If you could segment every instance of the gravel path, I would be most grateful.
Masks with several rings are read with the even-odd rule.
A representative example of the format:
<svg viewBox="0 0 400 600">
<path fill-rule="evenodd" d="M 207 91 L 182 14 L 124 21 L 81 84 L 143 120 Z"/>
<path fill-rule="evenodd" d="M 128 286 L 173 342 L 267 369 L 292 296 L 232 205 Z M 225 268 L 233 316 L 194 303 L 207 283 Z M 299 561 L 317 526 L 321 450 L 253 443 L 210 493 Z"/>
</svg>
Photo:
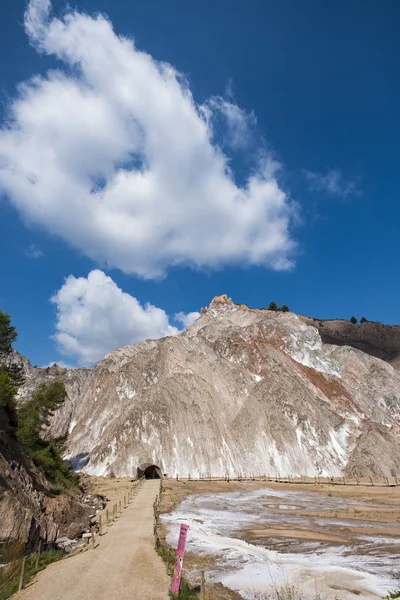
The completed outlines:
<svg viewBox="0 0 400 600">
<path fill-rule="evenodd" d="M 168 600 L 169 578 L 162 560 L 154 551 L 153 522 L 153 502 L 159 491 L 159 480 L 145 481 L 138 494 L 116 523 L 109 527 L 108 533 L 102 536 L 99 544 L 96 548 L 51 565 L 46 570 L 39 574 L 38 578 L 25 589 L 13 597 L 19 600 L 158 600 Z"/>
</svg>

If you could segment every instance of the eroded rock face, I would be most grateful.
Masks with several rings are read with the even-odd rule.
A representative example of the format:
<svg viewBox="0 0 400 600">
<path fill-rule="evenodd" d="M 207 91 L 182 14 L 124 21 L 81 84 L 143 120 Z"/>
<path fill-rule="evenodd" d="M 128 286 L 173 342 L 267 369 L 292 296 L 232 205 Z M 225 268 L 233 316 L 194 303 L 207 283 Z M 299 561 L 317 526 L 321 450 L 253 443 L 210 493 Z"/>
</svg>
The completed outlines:
<svg viewBox="0 0 400 600">
<path fill-rule="evenodd" d="M 365 322 L 361 324 L 352 324 L 351 322 L 343 320 L 319 320 L 306 317 L 301 317 L 306 323 L 317 328 L 324 343 L 352 346 L 374 356 L 389 362 L 394 366 L 398 368 L 400 361 L 400 326 L 396 325 L 387 325 L 377 322 Z"/>
<path fill-rule="evenodd" d="M 33 548 L 39 540 L 54 544 L 60 537 L 74 533 L 74 537 L 79 537 L 82 532 L 87 529 L 89 522 L 89 510 L 79 502 L 77 494 L 59 495 L 52 494 L 48 484 L 31 460 L 25 457 L 19 445 L 10 434 L 7 426 L 8 420 L 4 412 L 0 410 L 0 541 L 5 542 L 17 540 Z M 71 522 L 76 526 L 71 531 Z"/>
<path fill-rule="evenodd" d="M 134 476 L 140 464 L 153 464 L 169 475 L 231 474 L 340 475 L 347 472 L 359 475 L 389 475 L 400 470 L 399 424 L 400 420 L 400 374 L 389 363 L 358 349 L 339 344 L 336 333 L 335 345 L 326 344 L 316 324 L 294 314 L 249 309 L 246 305 L 236 305 L 225 295 L 216 298 L 195 323 L 179 336 L 129 346 L 111 353 L 83 375 L 69 374 L 70 382 L 78 378 L 79 385 L 69 387 L 69 399 L 52 424 L 51 433 L 57 435 L 69 430 L 68 455 L 73 464 L 89 473 L 101 475 Z M 365 461 L 365 451 L 371 443 L 373 448 Z"/>
</svg>

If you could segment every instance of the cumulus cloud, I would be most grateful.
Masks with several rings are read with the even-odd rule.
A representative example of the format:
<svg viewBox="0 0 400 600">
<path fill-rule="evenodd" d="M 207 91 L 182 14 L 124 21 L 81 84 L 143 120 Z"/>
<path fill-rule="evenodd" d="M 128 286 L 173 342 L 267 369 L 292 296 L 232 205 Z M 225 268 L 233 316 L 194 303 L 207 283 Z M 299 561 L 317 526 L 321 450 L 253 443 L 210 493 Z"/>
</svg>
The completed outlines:
<svg viewBox="0 0 400 600">
<path fill-rule="evenodd" d="M 34 244 L 30 244 L 28 248 L 24 251 L 27 257 L 36 259 L 39 258 L 43 256 L 43 252 Z"/>
<path fill-rule="evenodd" d="M 304 175 L 308 181 L 309 187 L 312 191 L 321 192 L 325 192 L 338 197 L 345 199 L 349 196 L 354 195 L 360 195 L 360 191 L 358 188 L 356 181 L 344 178 L 340 170 L 330 170 L 325 174 L 313 172 L 305 170 Z"/>
<path fill-rule="evenodd" d="M 58 366 L 65 369 L 71 369 L 76 368 L 61 360 L 56 360 L 58 361 L 52 361 L 47 364 L 41 366 L 40 368 L 48 368 L 56 366 Z"/>
<path fill-rule="evenodd" d="M 181 312 L 174 314 L 174 319 L 178 322 L 182 324 L 185 328 L 190 326 L 191 325 L 199 318 L 200 314 L 199 312 L 192 312 L 188 313 Z"/>
<path fill-rule="evenodd" d="M 20 85 L 18 95 L 9 106 L 9 118 L 0 131 L 0 188 L 20 212 L 25 221 L 39 224 L 62 238 L 93 259 L 146 278 L 162 277 L 171 266 L 186 265 L 198 268 L 217 268 L 228 264 L 263 265 L 284 270 L 291 266 L 294 247 L 290 229 L 294 210 L 277 177 L 280 166 L 267 152 L 257 153 L 252 170 L 242 186 L 236 184 L 227 146 L 215 136 L 215 114 L 224 115 L 232 148 L 243 147 L 248 141 L 249 127 L 254 125 L 255 116 L 240 109 L 232 99 L 213 98 L 201 105 L 195 102 L 185 78 L 169 64 L 157 60 L 135 47 L 134 41 L 117 35 L 108 19 L 101 15 L 92 16 L 68 9 L 62 18 L 52 16 L 50 0 L 30 0 L 25 15 L 25 30 L 35 50 L 58 58 L 64 69 L 49 71 L 46 76 L 36 76 Z"/>
<path fill-rule="evenodd" d="M 150 338 L 154 339 L 179 333 L 179 329 L 171 324 L 169 317 L 165 311 L 149 303 L 142 306 L 136 298 L 122 291 L 112 279 L 100 270 L 92 270 L 86 278 L 82 277 L 78 278 L 70 275 L 62 286 L 51 299 L 57 310 L 56 332 L 54 338 L 61 353 L 67 356 L 74 357 L 79 365 L 90 365 L 112 350 Z M 178 321 L 187 326 L 195 320 L 196 313 L 180 313 Z"/>
</svg>

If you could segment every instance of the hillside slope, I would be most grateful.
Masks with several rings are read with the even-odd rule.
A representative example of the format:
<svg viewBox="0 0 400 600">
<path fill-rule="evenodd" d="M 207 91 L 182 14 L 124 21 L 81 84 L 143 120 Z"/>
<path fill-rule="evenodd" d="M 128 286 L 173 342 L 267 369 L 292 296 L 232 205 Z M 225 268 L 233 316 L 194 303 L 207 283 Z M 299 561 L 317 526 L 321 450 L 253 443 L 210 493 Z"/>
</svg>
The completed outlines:
<svg viewBox="0 0 400 600">
<path fill-rule="evenodd" d="M 216 298 L 195 323 L 180 335 L 126 347 L 111 353 L 86 373 L 79 393 L 71 392 L 70 399 L 56 417 L 52 427 L 53 435 L 69 431 L 68 448 L 69 457 L 77 467 L 93 474 L 135 475 L 139 466 L 155 463 L 163 473 L 197 476 L 204 472 L 215 475 L 257 473 L 352 475 L 389 475 L 400 470 L 400 374 L 388 363 L 366 352 L 344 345 L 322 343 L 320 330 L 309 321 L 294 314 L 249 309 L 222 296 Z M 69 373 L 70 380 L 77 376 Z"/>
</svg>

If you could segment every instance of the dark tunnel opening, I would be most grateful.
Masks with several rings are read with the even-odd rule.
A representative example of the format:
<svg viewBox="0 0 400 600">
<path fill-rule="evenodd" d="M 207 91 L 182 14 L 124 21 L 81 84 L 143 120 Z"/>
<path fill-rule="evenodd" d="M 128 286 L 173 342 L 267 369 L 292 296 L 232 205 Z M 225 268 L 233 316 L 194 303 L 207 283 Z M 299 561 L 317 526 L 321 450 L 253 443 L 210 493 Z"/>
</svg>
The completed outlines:
<svg viewBox="0 0 400 600">
<path fill-rule="evenodd" d="M 162 477 L 162 473 L 160 468 L 156 465 L 149 465 L 144 468 L 138 468 L 138 478 L 144 477 L 146 480 L 153 479 L 161 479 Z"/>
</svg>

